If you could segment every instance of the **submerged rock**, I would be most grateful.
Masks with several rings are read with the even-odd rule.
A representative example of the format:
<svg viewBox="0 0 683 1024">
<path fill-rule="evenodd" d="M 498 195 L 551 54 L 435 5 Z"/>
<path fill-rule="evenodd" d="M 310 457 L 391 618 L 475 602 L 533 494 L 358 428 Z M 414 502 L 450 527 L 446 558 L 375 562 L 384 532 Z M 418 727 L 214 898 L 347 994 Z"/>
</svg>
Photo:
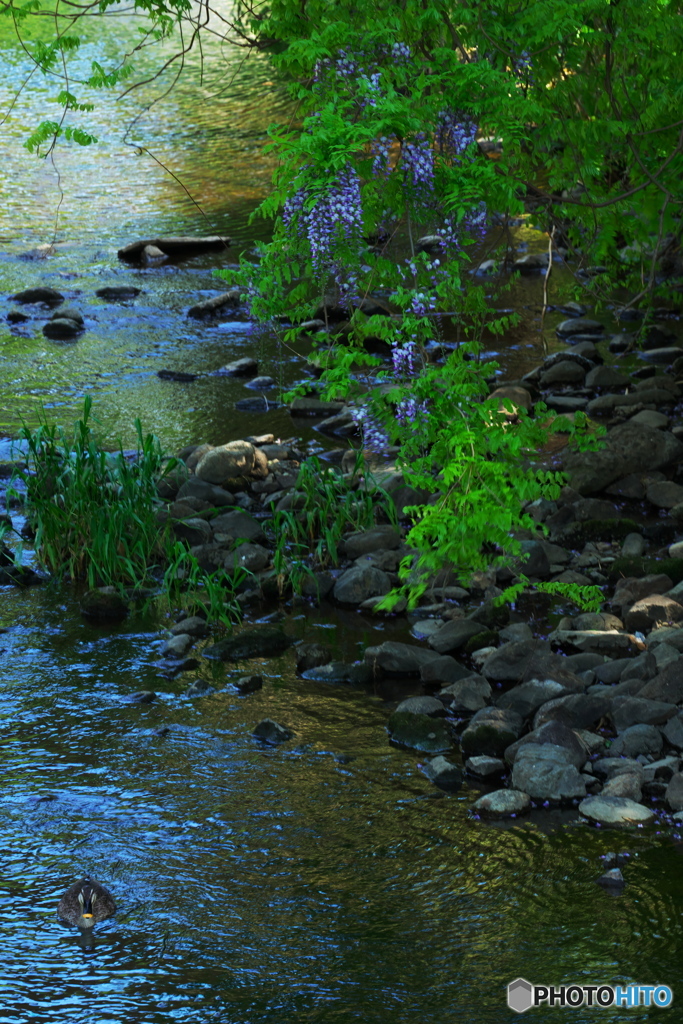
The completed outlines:
<svg viewBox="0 0 683 1024">
<path fill-rule="evenodd" d="M 257 627 L 245 630 L 236 636 L 230 637 L 204 649 L 202 653 L 205 657 L 222 661 L 235 661 L 258 657 L 271 657 L 282 653 L 294 642 L 281 630 L 274 627 Z"/>
<path fill-rule="evenodd" d="M 614 889 L 622 889 L 626 883 L 620 868 L 616 867 L 607 871 L 597 879 L 597 883 L 605 888 Z"/>
<path fill-rule="evenodd" d="M 392 676 L 401 676 L 420 675 L 422 668 L 439 659 L 438 655 L 434 652 L 413 645 L 392 641 L 386 641 L 379 646 L 367 648 L 364 656 L 365 660 L 376 674 Z"/>
<path fill-rule="evenodd" d="M 235 308 L 239 306 L 240 298 L 240 294 L 239 289 L 232 289 L 228 291 L 220 293 L 208 299 L 193 306 L 188 309 L 188 316 L 199 319 L 213 315 L 227 308 Z"/>
<path fill-rule="evenodd" d="M 252 735 L 263 742 L 273 745 L 279 744 L 288 740 L 295 734 L 292 730 L 279 724 L 268 718 L 261 720 L 253 731 Z"/>
<path fill-rule="evenodd" d="M 252 675 L 248 676 L 244 676 L 233 682 L 233 684 L 241 695 L 246 695 L 262 689 L 263 685 L 263 678 L 259 675 Z"/>
<path fill-rule="evenodd" d="M 74 338 L 83 332 L 83 325 L 69 318 L 64 318 L 60 317 L 51 320 L 43 326 L 42 331 L 45 337 L 57 340 L 66 340 Z"/>
<path fill-rule="evenodd" d="M 138 240 L 118 250 L 117 254 L 119 259 L 130 262 L 142 260 L 146 248 L 153 247 L 159 250 L 163 255 L 179 257 L 184 256 L 189 256 L 202 252 L 226 249 L 231 245 L 230 239 L 216 236 L 199 237 L 185 236 L 166 237 Z"/>
<path fill-rule="evenodd" d="M 10 297 L 15 301 L 22 303 L 44 303 L 50 305 L 56 305 L 64 301 L 64 296 L 54 289 L 47 287 L 28 288 Z"/>
<path fill-rule="evenodd" d="M 95 291 L 96 296 L 107 301 L 125 301 L 136 297 L 141 291 L 141 289 L 133 286 L 106 286 Z"/>
<path fill-rule="evenodd" d="M 86 617 L 93 620 L 103 622 L 121 621 L 126 618 L 129 610 L 129 603 L 126 597 L 116 588 L 112 586 L 90 589 L 83 596 L 80 603 L 81 613 Z"/>
<path fill-rule="evenodd" d="M 426 715 L 402 711 L 395 711 L 390 717 L 387 723 L 387 728 L 391 743 L 402 748 L 425 752 L 431 752 L 436 753 L 450 749 L 452 745 L 450 733 L 443 720 L 436 720 Z"/>
</svg>

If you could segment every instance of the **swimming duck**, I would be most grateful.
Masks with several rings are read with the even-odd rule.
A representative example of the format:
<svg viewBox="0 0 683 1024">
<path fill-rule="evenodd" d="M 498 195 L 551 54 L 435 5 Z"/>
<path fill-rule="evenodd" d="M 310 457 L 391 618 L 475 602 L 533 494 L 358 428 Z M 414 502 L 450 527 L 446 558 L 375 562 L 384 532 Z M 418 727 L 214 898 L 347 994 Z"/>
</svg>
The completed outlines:
<svg viewBox="0 0 683 1024">
<path fill-rule="evenodd" d="M 116 912 L 116 908 L 112 895 L 103 886 L 85 876 L 69 888 L 59 902 L 57 911 L 60 918 L 81 929 L 90 929 L 98 922 L 106 919 Z"/>
</svg>

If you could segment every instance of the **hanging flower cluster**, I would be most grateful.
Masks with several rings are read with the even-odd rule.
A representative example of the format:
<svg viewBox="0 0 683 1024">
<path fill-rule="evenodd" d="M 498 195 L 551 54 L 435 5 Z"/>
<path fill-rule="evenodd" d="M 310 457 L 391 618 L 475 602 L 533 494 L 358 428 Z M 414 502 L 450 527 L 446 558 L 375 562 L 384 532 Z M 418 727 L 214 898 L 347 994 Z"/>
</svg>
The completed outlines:
<svg viewBox="0 0 683 1024">
<path fill-rule="evenodd" d="M 460 157 L 476 139 L 478 126 L 470 117 L 460 112 L 453 112 L 444 110 L 440 112 L 435 136 L 435 140 L 440 152 L 445 156 Z"/>
<path fill-rule="evenodd" d="M 424 133 L 420 133 L 412 140 L 403 142 L 401 152 L 401 160 L 406 180 L 414 187 L 421 190 L 427 189 L 431 190 L 434 179 L 434 153 L 430 142 Z"/>
<path fill-rule="evenodd" d="M 359 176 L 351 165 L 347 165 L 337 179 L 315 195 L 305 185 L 285 202 L 283 210 L 283 222 L 288 228 L 295 222 L 299 234 L 306 237 L 309 243 L 314 270 L 318 273 L 326 272 L 334 267 L 334 245 L 340 241 L 349 241 L 362 235 L 363 217 Z"/>
<path fill-rule="evenodd" d="M 366 406 L 352 409 L 352 417 L 360 429 L 364 448 L 382 455 L 388 454 L 389 444 L 389 438 L 379 422 L 373 417 Z"/>
</svg>

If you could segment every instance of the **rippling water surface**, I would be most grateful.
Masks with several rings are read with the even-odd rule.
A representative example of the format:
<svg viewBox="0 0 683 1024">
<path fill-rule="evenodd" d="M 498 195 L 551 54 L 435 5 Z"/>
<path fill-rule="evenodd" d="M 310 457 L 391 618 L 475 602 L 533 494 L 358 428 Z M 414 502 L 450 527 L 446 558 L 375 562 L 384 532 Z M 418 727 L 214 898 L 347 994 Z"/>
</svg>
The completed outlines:
<svg viewBox="0 0 683 1024">
<path fill-rule="evenodd" d="M 81 620 L 72 592 L 44 587 L 25 592 L 0 588 L 0 726 L 0 1021 L 40 1024 L 142 1023 L 242 1024 L 499 1022 L 517 1019 L 505 1006 L 505 984 L 519 974 L 536 983 L 664 982 L 674 986 L 674 1007 L 656 1018 L 675 1021 L 681 957 L 681 850 L 666 837 L 600 833 L 571 822 L 572 814 L 547 815 L 503 828 L 470 819 L 471 790 L 443 796 L 419 773 L 419 757 L 389 748 L 384 727 L 390 694 L 303 682 L 294 675 L 293 654 L 232 669 L 201 667 L 216 692 L 193 701 L 184 697 L 189 678 L 162 679 L 153 665 L 165 621 L 139 615 L 121 627 L 96 629 Z M 236 416 L 233 402 L 252 394 L 238 381 L 204 375 L 190 385 L 159 380 L 159 368 L 209 372 L 244 354 L 258 354 L 264 370 L 286 383 L 302 376 L 302 357 L 267 347 L 243 322 L 204 324 L 185 317 L 188 306 L 222 288 L 211 272 L 267 234 L 267 224 L 248 225 L 248 214 L 267 190 L 272 167 L 262 152 L 268 123 L 292 115 L 288 99 L 266 62 L 209 42 L 205 80 L 191 76 L 137 122 L 125 146 L 124 130 L 155 94 L 151 89 L 120 102 L 105 94 L 88 120 L 101 145 L 57 151 L 63 196 L 60 207 L 55 166 L 27 154 L 19 145 L 29 129 L 52 112 L 52 86 L 38 83 L 22 95 L 5 123 L 0 218 L 0 318 L 4 321 L 13 291 L 38 283 L 56 287 L 85 314 L 87 331 L 76 344 L 58 345 L 42 337 L 45 312 L 33 307 L 27 324 L 0 328 L 0 435 L 11 436 L 23 418 L 35 424 L 40 406 L 65 421 L 73 420 L 86 393 L 92 393 L 105 439 L 132 444 L 135 415 L 169 447 L 269 430 L 283 437 L 303 432 L 282 410 Z M 115 249 L 136 237 L 180 232 L 227 233 L 236 240 L 228 256 L 205 256 L 162 268 L 139 270 L 118 263 Z M 62 892 L 85 871 L 112 888 L 120 913 L 87 938 L 58 922 L 54 909 Z M 328 617 L 323 611 L 287 622 L 291 635 L 334 642 L 339 657 L 352 661 L 369 643 L 402 633 L 355 615 Z M 28 65 L 5 28 L 0 41 L 0 108 L 7 109 Z M 624 893 L 613 897 L 596 886 L 600 854 L 615 848 L 632 850 Z M 121 17 L 115 41 L 91 35 L 80 56 L 84 68 L 105 49 L 112 59 L 135 38 L 135 24 Z M 527 368 L 543 353 L 539 337 L 528 326 L 508 339 L 507 365 Z M 250 733 L 264 715 L 293 727 L 296 739 L 279 749 L 264 749 Z M 143 294 L 129 303 L 107 304 L 93 294 L 103 284 L 136 284 Z M 228 680 L 252 670 L 264 673 L 265 689 L 244 699 L 233 694 Z M 564 1011 L 567 1020 L 640 1020 L 643 1011 Z M 46 260 L 24 260 L 21 254 L 54 238 L 57 252 Z M 518 303 L 538 303 L 538 282 L 519 282 Z M 160 695 L 150 706 L 131 703 L 130 694 L 149 687 Z M 562 1011 L 536 1010 L 534 1021 L 556 1020 Z M 175 177 L 137 147 L 148 148 Z"/>
<path fill-rule="evenodd" d="M 293 655 L 233 668 L 200 668 L 216 692 L 190 701 L 184 694 L 189 678 L 161 679 L 153 666 L 162 622 L 140 616 L 123 627 L 96 629 L 81 621 L 74 598 L 45 589 L 3 592 L 0 673 L 0 742 L 2 746 L 0 933 L 0 1019 L 71 1024 L 95 1021 L 186 1021 L 245 1024 L 315 1021 L 495 1022 L 513 1018 L 505 1005 L 505 984 L 520 974 L 536 983 L 677 983 L 680 976 L 682 887 L 679 848 L 657 836 L 604 833 L 545 816 L 503 829 L 467 817 L 472 791 L 443 796 L 420 774 L 418 757 L 387 746 L 385 694 L 305 682 L 294 677 Z M 55 918 L 56 902 L 72 880 L 87 871 L 112 889 L 120 912 L 87 939 Z M 345 656 L 387 631 L 349 616 L 330 632 L 322 614 L 287 622 L 291 635 L 331 639 Z M 633 852 L 623 895 L 613 896 L 596 886 L 600 854 L 616 847 Z M 284 747 L 266 750 L 249 733 L 265 715 L 289 725 L 297 735 Z M 245 698 L 234 695 L 228 681 L 251 669 L 264 672 L 264 690 Z M 574 1019 L 628 1020 L 634 1011 L 566 1011 Z M 149 687 L 160 695 L 150 706 L 131 703 L 130 694 Z M 533 1019 L 554 1020 L 559 1011 L 536 1010 Z M 676 1008 L 657 1012 L 676 1020 Z"/>
</svg>

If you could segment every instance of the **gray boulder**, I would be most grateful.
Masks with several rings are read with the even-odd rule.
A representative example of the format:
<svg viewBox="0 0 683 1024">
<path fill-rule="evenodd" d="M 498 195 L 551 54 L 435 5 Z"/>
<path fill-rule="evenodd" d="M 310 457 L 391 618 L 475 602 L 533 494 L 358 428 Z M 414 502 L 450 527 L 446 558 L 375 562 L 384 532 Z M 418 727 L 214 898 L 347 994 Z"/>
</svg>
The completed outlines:
<svg viewBox="0 0 683 1024">
<path fill-rule="evenodd" d="M 669 703 L 644 699 L 639 697 L 627 696 L 618 696 L 613 699 L 610 714 L 613 724 L 619 734 L 631 726 L 639 724 L 662 725 L 677 712 L 676 706 Z"/>
<path fill-rule="evenodd" d="M 410 676 L 417 675 L 432 662 L 440 659 L 434 652 L 417 646 L 393 641 L 386 641 L 379 646 L 366 648 L 364 659 L 376 675 L 397 676 Z"/>
<path fill-rule="evenodd" d="M 438 697 L 448 706 L 451 711 L 457 714 L 466 714 L 475 712 L 483 708 L 489 703 L 491 696 L 491 688 L 489 683 L 481 677 L 473 674 L 466 678 L 453 683 L 439 691 Z"/>
<path fill-rule="evenodd" d="M 439 700 L 433 697 L 423 695 L 407 698 L 400 702 L 396 710 L 397 713 L 407 713 L 421 715 L 425 715 L 431 718 L 439 718 L 445 716 L 445 709 L 443 703 Z"/>
<path fill-rule="evenodd" d="M 194 642 L 194 638 L 187 634 L 181 633 L 173 636 L 164 643 L 160 651 L 160 657 L 183 658 L 191 648 Z"/>
<path fill-rule="evenodd" d="M 511 817 L 516 817 L 530 810 L 530 798 L 527 794 L 517 790 L 501 789 L 480 797 L 473 806 L 472 810 L 484 817 L 498 818 Z"/>
<path fill-rule="evenodd" d="M 683 810 L 683 773 L 678 772 L 672 776 L 666 790 L 665 797 L 668 806 L 674 811 L 679 811 Z"/>
<path fill-rule="evenodd" d="M 241 695 L 246 695 L 262 689 L 263 685 L 263 678 L 259 675 L 248 675 L 240 678 L 233 682 L 234 686 Z"/>
<path fill-rule="evenodd" d="M 683 711 L 678 711 L 675 715 L 670 718 L 664 725 L 660 727 L 663 737 L 670 746 L 677 750 L 683 751 Z"/>
<path fill-rule="evenodd" d="M 628 727 L 613 740 L 609 749 L 611 757 L 620 757 L 635 758 L 640 755 L 651 754 L 658 755 L 662 748 L 662 736 L 659 730 L 652 725 L 639 724 Z"/>
<path fill-rule="evenodd" d="M 569 474 L 571 485 L 582 494 L 591 494 L 602 490 L 614 481 L 638 471 L 658 469 L 670 463 L 680 461 L 683 456 L 683 444 L 671 433 L 628 422 L 611 429 L 606 438 L 604 447 L 597 452 L 565 452 L 562 468 Z"/>
<path fill-rule="evenodd" d="M 227 572 L 234 573 L 239 569 L 244 569 L 252 573 L 257 573 L 265 568 L 271 563 L 272 557 L 268 549 L 259 544 L 243 543 L 226 557 L 223 564 Z"/>
<path fill-rule="evenodd" d="M 446 686 L 472 676 L 471 670 L 448 655 L 438 656 L 435 651 L 432 660 L 424 663 L 420 669 L 420 678 L 423 684 L 432 684 L 437 683 Z"/>
<path fill-rule="evenodd" d="M 210 520 L 210 526 L 214 533 L 230 537 L 234 539 L 240 539 L 254 543 L 264 543 L 265 537 L 261 524 L 246 512 L 241 510 L 227 511 Z"/>
<path fill-rule="evenodd" d="M 457 619 L 447 622 L 428 638 L 428 644 L 441 655 L 461 649 L 473 637 L 481 633 L 484 629 L 483 625 L 468 619 Z"/>
<path fill-rule="evenodd" d="M 505 765 L 502 759 L 481 755 L 468 758 L 465 764 L 466 771 L 470 774 L 480 778 L 486 779 L 494 776 L 501 775 L 505 772 Z"/>
<path fill-rule="evenodd" d="M 614 796 L 591 796 L 582 801 L 579 805 L 579 813 L 591 821 L 604 825 L 627 826 L 652 823 L 654 817 L 653 812 L 632 800 Z"/>
<path fill-rule="evenodd" d="M 223 485 L 229 480 L 250 474 L 254 466 L 255 454 L 254 446 L 248 442 L 238 440 L 212 449 L 204 454 L 196 467 L 196 474 L 198 478 L 214 485 Z"/>
<path fill-rule="evenodd" d="M 673 624 L 683 621 L 683 606 L 673 599 L 664 595 L 654 594 L 634 603 L 627 612 L 624 619 L 626 628 L 631 632 L 639 631 L 645 633 L 660 625 Z"/>
<path fill-rule="evenodd" d="M 602 789 L 601 796 L 606 797 L 611 796 L 628 799 L 637 802 L 641 801 L 642 791 L 641 776 L 636 772 L 623 772 L 614 776 L 607 781 Z"/>
<path fill-rule="evenodd" d="M 103 622 L 115 622 L 125 619 L 129 610 L 129 602 L 119 589 L 112 586 L 89 589 L 81 598 L 80 607 L 81 614 L 88 619 Z"/>
<path fill-rule="evenodd" d="M 436 786 L 446 791 L 455 792 L 461 788 L 463 781 L 463 776 L 462 771 L 458 766 L 451 763 L 444 756 L 437 756 L 423 766 L 423 772 Z"/>
<path fill-rule="evenodd" d="M 500 708 L 513 710 L 523 718 L 528 718 L 538 707 L 554 698 L 564 695 L 566 691 L 561 684 L 549 679 L 543 680 L 535 679 L 516 686 L 499 697 L 495 703 Z"/>
<path fill-rule="evenodd" d="M 301 674 L 304 679 L 336 685 L 342 684 L 355 685 L 366 685 L 372 681 L 372 672 L 367 664 L 349 663 L 338 661 L 330 661 L 330 662 L 304 670 Z"/>
<path fill-rule="evenodd" d="M 565 748 L 551 744 L 528 744 L 519 748 L 515 761 L 511 780 L 513 787 L 529 794 L 532 799 L 547 800 L 557 803 L 584 797 L 586 793 L 586 785 L 585 780 L 571 761 L 571 752 Z"/>
<path fill-rule="evenodd" d="M 461 736 L 461 746 L 464 754 L 468 756 L 483 754 L 496 757 L 501 756 L 507 747 L 511 745 L 520 735 L 523 723 L 521 717 L 512 711 L 486 707 L 477 712 Z"/>
<path fill-rule="evenodd" d="M 610 702 L 608 698 L 599 695 L 587 694 L 572 694 L 554 699 L 541 706 L 534 717 L 534 729 L 553 719 L 559 721 L 571 728 L 576 729 L 589 728 L 607 714 L 610 708 Z"/>
<path fill-rule="evenodd" d="M 381 525 L 369 530 L 355 533 L 343 538 L 339 545 L 339 553 L 352 560 L 366 554 L 371 554 L 379 549 L 386 550 L 393 550 L 399 547 L 401 543 L 401 533 L 391 525 Z"/>
<path fill-rule="evenodd" d="M 546 744 L 564 748 L 567 752 L 568 763 L 573 763 L 578 769 L 584 766 L 588 756 L 588 750 L 585 744 L 577 732 L 559 721 L 551 720 L 518 740 L 505 750 L 505 759 L 510 764 L 514 764 L 518 751 L 524 746 L 528 744 L 542 745 Z"/>
<path fill-rule="evenodd" d="M 365 600 L 371 597 L 385 595 L 392 589 L 392 583 L 390 577 L 381 570 L 370 566 L 352 566 L 341 575 L 336 581 L 331 594 L 339 604 L 359 605 Z"/>
<path fill-rule="evenodd" d="M 186 634 L 192 637 L 197 638 L 207 636 L 209 631 L 205 619 L 199 616 L 188 616 L 188 617 L 173 625 L 170 630 L 173 635 Z"/>
</svg>

